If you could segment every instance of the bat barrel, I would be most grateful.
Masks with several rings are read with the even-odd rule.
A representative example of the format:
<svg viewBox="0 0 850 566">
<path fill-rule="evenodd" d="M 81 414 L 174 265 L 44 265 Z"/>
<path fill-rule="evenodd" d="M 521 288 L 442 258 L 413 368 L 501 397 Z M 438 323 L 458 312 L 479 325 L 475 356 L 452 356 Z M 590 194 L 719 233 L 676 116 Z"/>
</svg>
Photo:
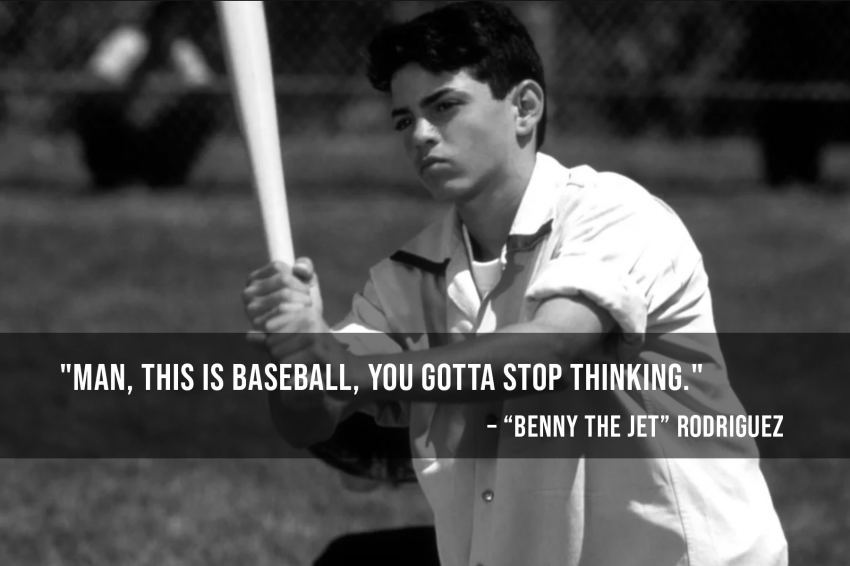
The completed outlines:
<svg viewBox="0 0 850 566">
<path fill-rule="evenodd" d="M 218 1 L 216 5 L 225 45 L 228 66 L 241 129 L 247 146 L 255 188 L 260 204 L 266 241 L 270 259 L 292 265 L 294 257 L 282 162 L 271 60 L 263 1 Z"/>
</svg>

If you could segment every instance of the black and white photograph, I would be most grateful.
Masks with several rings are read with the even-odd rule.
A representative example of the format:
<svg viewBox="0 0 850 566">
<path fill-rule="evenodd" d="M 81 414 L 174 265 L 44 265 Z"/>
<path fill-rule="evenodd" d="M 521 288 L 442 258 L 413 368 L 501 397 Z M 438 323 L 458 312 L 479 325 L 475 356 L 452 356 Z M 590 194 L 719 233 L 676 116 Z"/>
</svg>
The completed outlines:
<svg viewBox="0 0 850 566">
<path fill-rule="evenodd" d="M 3 0 L 0 11 L 0 477 L 0 565 L 548 566 L 840 566 L 850 562 L 850 417 L 843 404 L 850 384 L 850 2 L 836 0 L 670 1 L 369 1 Z"/>
</svg>

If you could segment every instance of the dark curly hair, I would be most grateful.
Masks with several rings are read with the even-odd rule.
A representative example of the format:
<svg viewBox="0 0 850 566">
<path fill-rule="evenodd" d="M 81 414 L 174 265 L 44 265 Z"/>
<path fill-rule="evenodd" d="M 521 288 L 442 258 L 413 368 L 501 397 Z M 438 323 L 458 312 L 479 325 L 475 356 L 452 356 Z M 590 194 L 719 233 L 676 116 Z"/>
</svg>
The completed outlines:
<svg viewBox="0 0 850 566">
<path fill-rule="evenodd" d="M 475 79 L 488 85 L 494 98 L 502 101 L 511 89 L 525 79 L 535 80 L 546 94 L 546 87 L 542 62 L 528 31 L 508 7 L 492 2 L 472 1 L 453 3 L 422 15 L 408 22 L 390 25 L 379 32 L 366 49 L 367 75 L 373 87 L 380 92 L 390 92 L 393 76 L 404 66 L 413 63 L 432 73 L 454 72 L 464 69 Z M 545 140 L 546 114 L 544 105 L 544 113 L 537 126 L 536 145 L 538 150 Z"/>
</svg>

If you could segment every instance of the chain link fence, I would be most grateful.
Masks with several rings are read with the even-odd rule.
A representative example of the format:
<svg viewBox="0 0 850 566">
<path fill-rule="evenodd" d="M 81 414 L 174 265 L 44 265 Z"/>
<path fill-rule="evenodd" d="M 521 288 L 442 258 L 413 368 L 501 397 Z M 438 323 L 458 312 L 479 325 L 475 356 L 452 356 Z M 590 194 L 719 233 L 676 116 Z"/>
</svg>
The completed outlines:
<svg viewBox="0 0 850 566">
<path fill-rule="evenodd" d="M 766 135 L 765 122 L 783 122 L 783 115 L 800 117 L 785 124 L 812 129 L 820 144 L 849 138 L 848 109 L 850 100 L 850 2 L 537 2 L 508 2 L 533 34 L 548 74 L 551 130 L 582 136 L 693 138 Z M 135 154 L 153 150 L 152 159 L 175 161 L 150 184 L 180 183 L 213 138 L 234 137 L 235 126 L 218 29 L 212 2 L 53 2 L 8 0 L 0 4 L 0 129 L 8 135 L 62 136 L 108 146 L 133 144 Z M 441 3 L 429 1 L 395 2 L 301 2 L 266 2 L 282 134 L 288 137 L 379 134 L 390 130 L 384 102 L 365 81 L 360 53 L 370 38 L 385 22 L 408 19 Z M 81 155 L 89 169 L 97 168 L 97 157 Z M 0 164 L 0 183 L 9 167 Z M 117 182 L 107 171 L 103 183 Z M 182 41 L 183 50 L 173 48 L 174 40 Z M 118 159 L 108 152 L 101 162 Z"/>
</svg>

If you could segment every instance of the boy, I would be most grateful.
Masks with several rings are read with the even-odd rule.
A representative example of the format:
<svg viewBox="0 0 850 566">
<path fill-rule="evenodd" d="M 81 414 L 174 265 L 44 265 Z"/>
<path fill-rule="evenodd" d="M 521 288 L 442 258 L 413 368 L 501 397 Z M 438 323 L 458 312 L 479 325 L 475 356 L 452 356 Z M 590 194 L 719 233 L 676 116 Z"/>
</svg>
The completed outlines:
<svg viewBox="0 0 850 566">
<path fill-rule="evenodd" d="M 578 392 L 471 391 L 468 374 L 461 391 L 425 391 L 417 373 L 410 391 L 373 391 L 366 363 L 443 364 L 528 362 L 563 365 L 589 360 L 652 363 L 698 357 L 714 371 L 682 377 L 691 385 L 689 394 L 607 392 L 607 401 L 628 414 L 668 413 L 685 406 L 705 413 L 736 404 L 714 343 L 692 337 L 698 333 L 714 334 L 710 295 L 699 252 L 675 214 L 629 179 L 583 167 L 568 169 L 538 151 L 545 138 L 545 83 L 541 61 L 527 32 L 508 9 L 496 4 L 473 2 L 450 5 L 380 33 L 369 47 L 369 76 L 374 87 L 391 95 L 393 124 L 422 183 L 436 199 L 453 203 L 450 213 L 372 269 L 365 291 L 355 297 L 351 314 L 331 331 L 322 318 L 318 281 L 308 260 L 299 260 L 291 269 L 274 263 L 252 274 L 243 296 L 247 315 L 272 357 L 284 363 L 345 363 L 347 382 L 359 384 L 359 395 L 346 397 L 274 395 L 273 419 L 284 437 L 294 445 L 309 446 L 329 438 L 340 421 L 357 410 L 369 412 L 382 424 L 408 424 L 417 477 L 433 510 L 442 565 L 631 564 L 785 564 L 786 544 L 756 458 L 673 459 L 666 454 L 688 452 L 676 437 L 662 434 L 639 445 L 644 458 L 592 458 L 602 450 L 596 438 L 568 445 L 573 457 L 556 457 L 555 443 L 521 441 L 481 432 L 510 413 L 578 412 L 585 398 Z M 752 454 L 754 445 L 731 442 L 725 455 Z"/>
</svg>

